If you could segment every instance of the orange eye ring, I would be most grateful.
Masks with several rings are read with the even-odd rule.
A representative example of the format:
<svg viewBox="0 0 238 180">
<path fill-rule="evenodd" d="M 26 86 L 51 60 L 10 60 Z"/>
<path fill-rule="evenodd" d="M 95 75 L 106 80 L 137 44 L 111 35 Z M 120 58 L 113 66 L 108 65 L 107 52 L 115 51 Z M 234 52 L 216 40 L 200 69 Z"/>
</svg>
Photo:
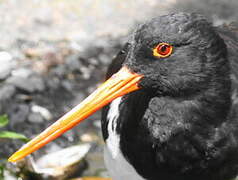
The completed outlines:
<svg viewBox="0 0 238 180">
<path fill-rule="evenodd" d="M 166 43 L 159 43 L 153 50 L 153 54 L 155 57 L 164 58 L 169 56 L 169 54 L 170 56 L 173 50 L 173 48 L 170 44 Z"/>
</svg>

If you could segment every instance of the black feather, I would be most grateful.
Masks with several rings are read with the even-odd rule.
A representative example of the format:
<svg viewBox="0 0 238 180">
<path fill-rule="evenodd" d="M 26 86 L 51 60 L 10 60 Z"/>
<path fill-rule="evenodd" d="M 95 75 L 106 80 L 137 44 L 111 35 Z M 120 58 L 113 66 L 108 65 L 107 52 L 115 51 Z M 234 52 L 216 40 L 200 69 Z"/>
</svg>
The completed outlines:
<svg viewBox="0 0 238 180">
<path fill-rule="evenodd" d="M 123 154 L 130 163 L 143 178 L 150 180 L 166 179 L 171 180 L 228 180 L 236 177 L 238 170 L 238 125 L 237 112 L 238 64 L 237 60 L 238 50 L 237 28 L 232 34 L 229 28 L 214 28 L 202 15 L 185 13 L 177 13 L 155 18 L 142 25 L 132 34 L 132 38 L 124 48 L 113 61 L 108 71 L 107 78 L 119 70 L 122 66 L 126 66 L 136 73 L 143 74 L 144 78 L 139 84 L 142 89 L 124 96 L 119 108 L 120 114 L 117 120 L 117 131 L 120 136 L 120 147 Z M 172 55 L 166 58 L 159 59 L 152 56 L 152 49 L 160 42 L 170 43 L 174 48 Z M 103 109 L 102 120 L 102 128 L 104 139 L 108 139 L 107 124 L 107 115 L 108 107 Z"/>
</svg>

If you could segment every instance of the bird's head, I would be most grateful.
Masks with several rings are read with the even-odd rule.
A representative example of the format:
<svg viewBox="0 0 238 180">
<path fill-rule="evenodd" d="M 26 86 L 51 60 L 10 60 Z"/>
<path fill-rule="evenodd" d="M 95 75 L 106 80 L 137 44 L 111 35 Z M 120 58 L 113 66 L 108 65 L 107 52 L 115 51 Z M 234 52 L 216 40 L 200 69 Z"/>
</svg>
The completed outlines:
<svg viewBox="0 0 238 180">
<path fill-rule="evenodd" d="M 96 111 L 109 103 L 116 98 L 137 90 L 147 91 L 154 95 L 179 97 L 192 95 L 207 88 L 220 88 L 215 84 L 226 84 L 229 80 L 229 64 L 226 58 L 226 47 L 222 39 L 216 33 L 211 25 L 202 16 L 195 14 L 177 13 L 155 18 L 137 28 L 131 37 L 127 47 L 125 60 L 121 69 L 104 83 L 93 93 L 81 103 L 70 111 L 42 133 L 24 146 L 8 160 L 14 162 L 35 151 L 73 127 Z"/>
<path fill-rule="evenodd" d="M 144 75 L 143 76 L 138 85 L 143 89 L 156 92 L 158 94 L 178 97 L 192 95 L 208 88 L 212 84 L 214 80 L 218 78 L 223 81 L 229 81 L 229 63 L 226 58 L 227 54 L 226 46 L 224 42 L 215 31 L 211 24 L 202 16 L 197 14 L 177 13 L 158 17 L 153 19 L 139 27 L 133 34 L 129 43 L 127 56 L 124 65 L 128 67 L 133 72 Z"/>
</svg>

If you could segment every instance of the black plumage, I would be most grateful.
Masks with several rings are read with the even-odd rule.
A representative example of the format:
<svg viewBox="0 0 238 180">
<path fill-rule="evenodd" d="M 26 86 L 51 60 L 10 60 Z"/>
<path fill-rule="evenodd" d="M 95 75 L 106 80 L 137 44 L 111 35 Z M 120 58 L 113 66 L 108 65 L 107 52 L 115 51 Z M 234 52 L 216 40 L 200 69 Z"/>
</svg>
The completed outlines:
<svg viewBox="0 0 238 180">
<path fill-rule="evenodd" d="M 127 160 L 143 178 L 150 180 L 166 179 L 171 180 L 228 180 L 235 177 L 238 172 L 238 134 L 237 99 L 236 101 L 238 71 L 237 54 L 238 47 L 237 42 L 237 33 L 228 33 L 230 28 L 215 28 L 202 16 L 195 13 L 175 13 L 155 18 L 139 26 L 132 35 L 128 42 L 110 65 L 107 75 L 107 79 L 123 66 L 127 66 L 133 72 L 145 75 L 139 84 L 141 90 L 123 96 L 122 102 L 119 107 L 120 114 L 117 120 L 116 132 L 120 135 L 120 149 Z M 173 51 L 171 55 L 165 58 L 156 58 L 151 52 L 156 45 L 163 42 L 173 45 Z M 105 141 L 108 137 L 108 125 L 107 116 L 109 105 L 102 112 L 102 130 Z"/>
</svg>

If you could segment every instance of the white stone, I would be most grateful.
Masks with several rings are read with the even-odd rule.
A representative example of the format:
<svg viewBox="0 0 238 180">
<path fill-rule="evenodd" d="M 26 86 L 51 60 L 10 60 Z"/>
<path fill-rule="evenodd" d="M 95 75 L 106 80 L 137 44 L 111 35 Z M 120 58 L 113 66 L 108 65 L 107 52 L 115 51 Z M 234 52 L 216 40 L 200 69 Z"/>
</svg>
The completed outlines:
<svg viewBox="0 0 238 180">
<path fill-rule="evenodd" d="M 36 113 L 40 113 L 43 118 L 47 120 L 51 120 L 52 119 L 52 115 L 49 110 L 41 106 L 37 105 L 33 105 L 31 109 L 31 111 Z"/>
<path fill-rule="evenodd" d="M 5 51 L 0 51 L 0 61 L 1 63 L 5 63 L 9 62 L 13 59 L 11 54 Z"/>
</svg>

